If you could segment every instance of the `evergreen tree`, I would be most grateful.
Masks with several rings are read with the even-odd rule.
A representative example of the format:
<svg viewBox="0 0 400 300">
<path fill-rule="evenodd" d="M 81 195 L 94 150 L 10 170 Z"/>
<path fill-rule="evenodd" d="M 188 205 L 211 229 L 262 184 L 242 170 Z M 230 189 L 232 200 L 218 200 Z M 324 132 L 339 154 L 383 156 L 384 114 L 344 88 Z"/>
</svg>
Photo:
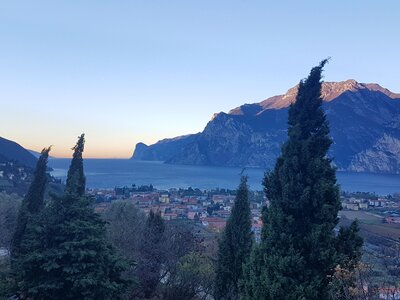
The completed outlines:
<svg viewBox="0 0 400 300">
<path fill-rule="evenodd" d="M 21 242 L 24 236 L 28 222 L 38 214 L 44 205 L 44 197 L 47 183 L 48 179 L 47 170 L 47 165 L 50 148 L 51 147 L 43 149 L 39 158 L 37 162 L 32 183 L 31 184 L 27 193 L 22 202 L 18 215 L 16 228 L 12 238 L 11 245 L 11 254 L 12 260 L 15 260 L 21 251 Z"/>
<path fill-rule="evenodd" d="M 327 61 L 325 60 L 312 69 L 307 79 L 300 81 L 296 102 L 289 108 L 289 118 L 288 141 L 284 144 L 281 155 L 277 160 L 274 170 L 264 180 L 265 191 L 270 201 L 270 205 L 266 213 L 266 220 L 261 247 L 264 257 L 264 271 L 260 277 L 261 284 L 265 287 L 262 299 L 327 299 L 329 280 L 338 261 L 337 252 L 335 248 L 335 238 L 334 229 L 338 221 L 338 212 L 341 207 L 335 170 L 331 165 L 331 161 L 326 155 L 332 142 L 329 136 L 329 130 L 325 115 L 321 107 L 322 102 L 321 93 L 321 72 Z"/>
<path fill-rule="evenodd" d="M 253 244 L 253 248 L 249 258 L 243 267 L 243 276 L 241 280 L 239 285 L 240 289 L 240 299 L 244 300 L 251 299 L 265 299 L 266 290 L 265 283 L 265 265 L 264 258 L 265 246 L 262 242 L 261 244 Z M 266 224 L 267 211 L 267 207 L 265 205 L 262 210 L 262 220 L 263 224 Z M 265 225 L 262 229 L 262 235 L 264 235 Z"/>
<path fill-rule="evenodd" d="M 155 213 L 151 210 L 146 222 L 143 234 L 142 243 L 140 247 L 140 253 L 139 262 L 137 268 L 137 275 L 139 282 L 139 292 L 146 298 L 151 298 L 156 292 L 157 286 L 161 278 L 161 271 L 162 265 L 165 259 L 165 243 L 164 239 L 165 225 L 164 221 L 161 216 L 160 212 Z"/>
<path fill-rule="evenodd" d="M 242 267 L 246 260 L 250 254 L 252 246 L 253 238 L 251 230 L 251 218 L 250 203 L 248 197 L 247 177 L 242 175 L 240 184 L 238 188 L 234 204 L 221 240 L 219 244 L 218 257 L 216 272 L 216 299 L 238 299 L 239 291 L 239 283 L 243 274 Z"/>
<path fill-rule="evenodd" d="M 85 177 L 83 167 L 83 159 L 82 155 L 84 150 L 84 144 L 85 142 L 83 133 L 78 139 L 77 143 L 72 149 L 74 151 L 70 166 L 68 171 L 66 185 L 66 193 L 71 195 L 80 197 L 84 195 L 85 191 L 86 178 Z"/>
<path fill-rule="evenodd" d="M 357 274 L 361 270 L 356 270 L 359 264 L 362 254 L 363 239 L 359 235 L 359 230 L 358 221 L 356 220 L 348 227 L 341 227 L 336 239 L 336 248 L 338 256 L 338 264 L 335 270 L 330 286 L 331 299 L 339 300 L 350 299 L 356 299 L 358 290 L 356 282 Z"/>
<path fill-rule="evenodd" d="M 350 271 L 354 270 L 360 260 L 362 255 L 362 251 L 363 239 L 359 235 L 359 228 L 358 221 L 356 220 L 348 227 L 341 227 L 337 236 L 336 241 L 336 249 L 338 253 L 339 257 L 339 261 L 340 265 Z"/>
<path fill-rule="evenodd" d="M 265 292 L 264 286 L 261 284 L 263 283 L 261 279 L 263 268 L 263 257 L 260 245 L 254 243 L 249 259 L 243 267 L 243 276 L 240 282 L 240 299 L 262 299 Z"/>
<path fill-rule="evenodd" d="M 66 193 L 61 196 L 53 196 L 52 202 L 48 205 L 38 217 L 29 232 L 29 242 L 22 245 L 26 254 L 21 265 L 19 286 L 24 296 L 36 299 L 116 299 L 123 290 L 124 283 L 119 276 L 126 266 L 116 255 L 114 249 L 107 243 L 105 222 L 101 220 L 99 215 L 94 212 L 90 199 L 84 195 L 85 183 L 83 172 L 82 155 L 84 143 L 82 134 L 74 148 L 74 153 L 67 179 Z"/>
</svg>

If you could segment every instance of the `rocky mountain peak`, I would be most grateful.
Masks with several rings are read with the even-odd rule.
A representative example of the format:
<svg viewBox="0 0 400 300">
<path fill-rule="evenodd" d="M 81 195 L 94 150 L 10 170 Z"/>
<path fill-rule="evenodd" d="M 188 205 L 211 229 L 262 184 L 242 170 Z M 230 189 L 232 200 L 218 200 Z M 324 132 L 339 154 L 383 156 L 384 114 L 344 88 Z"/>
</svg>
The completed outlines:
<svg viewBox="0 0 400 300">
<path fill-rule="evenodd" d="M 164 140 L 149 146 L 137 145 L 133 158 L 145 160 L 160 160 L 175 164 L 213 165 L 220 166 L 256 166 L 268 169 L 273 167 L 282 145 L 287 137 L 287 130 L 288 106 L 295 100 L 298 90 L 298 86 L 294 86 L 283 95 L 274 96 L 258 103 L 245 104 L 233 109 L 228 113 L 221 112 L 213 116 L 202 132 L 190 136 Z M 323 108 L 330 125 L 330 132 L 333 142 L 329 155 L 334 158 L 334 162 L 339 170 L 348 170 L 360 172 L 369 172 L 400 173 L 400 95 L 392 92 L 374 83 L 360 83 L 355 80 L 351 79 L 340 82 L 324 82 L 321 91 L 324 102 Z"/>
<path fill-rule="evenodd" d="M 323 82 L 322 87 L 321 94 L 324 101 L 330 101 L 336 98 L 343 93 L 347 91 L 355 91 L 363 88 L 362 84 L 359 83 L 353 79 L 350 79 L 345 81 L 339 82 Z"/>
<path fill-rule="evenodd" d="M 353 92 L 366 89 L 373 91 L 378 91 L 393 99 L 400 99 L 400 94 L 393 93 L 387 89 L 382 87 L 378 84 L 374 83 L 360 83 L 353 79 L 347 79 L 349 80 L 338 82 L 323 82 L 322 87 L 321 94 L 324 101 L 327 102 L 332 101 L 345 92 L 349 91 Z M 262 106 L 263 110 L 270 109 L 279 109 L 287 107 L 294 102 L 297 94 L 298 88 L 298 84 L 288 90 L 284 95 L 280 95 L 269 98 L 259 103 L 260 106 Z"/>
<path fill-rule="evenodd" d="M 385 88 L 384 88 L 378 84 L 374 83 L 364 83 L 366 84 L 362 84 L 362 86 L 372 91 L 377 91 L 381 92 L 387 96 L 393 99 L 400 99 L 400 94 L 391 92 L 391 91 Z"/>
</svg>

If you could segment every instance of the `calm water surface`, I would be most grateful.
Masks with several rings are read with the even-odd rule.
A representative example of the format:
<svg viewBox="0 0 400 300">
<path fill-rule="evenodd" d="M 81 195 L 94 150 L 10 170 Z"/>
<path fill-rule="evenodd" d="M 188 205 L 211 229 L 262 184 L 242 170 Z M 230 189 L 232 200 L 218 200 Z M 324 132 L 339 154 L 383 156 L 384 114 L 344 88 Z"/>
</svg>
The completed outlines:
<svg viewBox="0 0 400 300">
<path fill-rule="evenodd" d="M 92 188 L 113 188 L 117 186 L 146 185 L 153 184 L 153 186 L 159 189 L 194 187 L 202 189 L 224 188 L 235 189 L 239 183 L 241 168 L 201 166 L 171 165 L 151 161 L 135 161 L 124 159 L 84 159 L 85 172 L 87 179 L 87 187 Z M 400 192 L 400 175 L 388 175 L 365 173 L 338 172 L 337 177 L 342 190 L 349 191 L 363 191 L 374 192 L 380 195 L 385 195 L 397 192 Z M 49 164 L 54 170 L 51 174 L 65 181 L 70 161 L 69 159 L 50 159 Z M 265 170 L 253 168 L 249 168 L 244 171 L 249 177 L 249 183 L 252 190 L 262 190 L 261 182 Z"/>
</svg>

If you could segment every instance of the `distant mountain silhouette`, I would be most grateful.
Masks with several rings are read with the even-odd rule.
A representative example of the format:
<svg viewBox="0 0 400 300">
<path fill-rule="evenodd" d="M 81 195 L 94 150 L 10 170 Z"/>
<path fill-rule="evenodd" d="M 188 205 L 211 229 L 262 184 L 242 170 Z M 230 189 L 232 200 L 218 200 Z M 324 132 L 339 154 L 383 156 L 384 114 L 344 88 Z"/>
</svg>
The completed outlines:
<svg viewBox="0 0 400 300">
<path fill-rule="evenodd" d="M 298 86 L 294 86 L 283 95 L 274 96 L 258 103 L 246 104 L 233 109 L 228 113 L 217 113 L 201 133 L 170 139 L 166 139 L 149 146 L 140 143 L 136 146 L 132 159 L 159 160 L 174 164 L 212 165 L 219 166 L 255 166 L 269 169 L 273 167 L 276 158 L 280 152 L 280 148 L 287 137 L 287 118 L 288 108 L 295 100 Z M 325 82 L 322 86 L 323 107 L 329 121 L 332 137 L 334 142 L 329 153 L 339 169 L 360 172 L 371 172 L 400 173 L 400 94 L 393 93 L 377 84 L 369 84 L 359 83 L 353 79 L 341 82 Z"/>
<path fill-rule="evenodd" d="M 33 168 L 36 164 L 37 158 L 33 155 L 27 150 L 17 143 L 13 141 L 0 137 L 0 162 L 9 161 L 14 161 L 19 163 L 19 164 Z"/>
</svg>

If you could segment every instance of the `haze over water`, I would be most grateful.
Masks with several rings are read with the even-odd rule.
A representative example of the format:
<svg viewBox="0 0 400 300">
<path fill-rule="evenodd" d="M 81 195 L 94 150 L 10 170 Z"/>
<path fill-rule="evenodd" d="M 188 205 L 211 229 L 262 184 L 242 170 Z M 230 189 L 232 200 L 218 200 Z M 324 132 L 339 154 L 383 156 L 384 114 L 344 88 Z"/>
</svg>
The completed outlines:
<svg viewBox="0 0 400 300">
<path fill-rule="evenodd" d="M 147 185 L 152 184 L 156 189 L 185 188 L 190 187 L 204 189 L 223 188 L 236 189 L 239 183 L 239 179 L 242 168 L 237 168 L 202 166 L 176 165 L 163 164 L 162 162 L 138 161 L 119 159 L 84 159 L 87 188 L 110 188 L 135 185 Z M 400 175 L 374 174 L 366 173 L 337 172 L 337 178 L 342 190 L 356 192 L 356 191 L 369 192 L 374 192 L 379 195 L 385 195 L 400 192 Z M 49 165 L 54 169 L 52 175 L 65 181 L 70 159 L 49 159 Z M 261 183 L 265 169 L 247 168 L 244 173 L 248 175 L 250 188 L 254 190 L 262 190 Z"/>
</svg>

